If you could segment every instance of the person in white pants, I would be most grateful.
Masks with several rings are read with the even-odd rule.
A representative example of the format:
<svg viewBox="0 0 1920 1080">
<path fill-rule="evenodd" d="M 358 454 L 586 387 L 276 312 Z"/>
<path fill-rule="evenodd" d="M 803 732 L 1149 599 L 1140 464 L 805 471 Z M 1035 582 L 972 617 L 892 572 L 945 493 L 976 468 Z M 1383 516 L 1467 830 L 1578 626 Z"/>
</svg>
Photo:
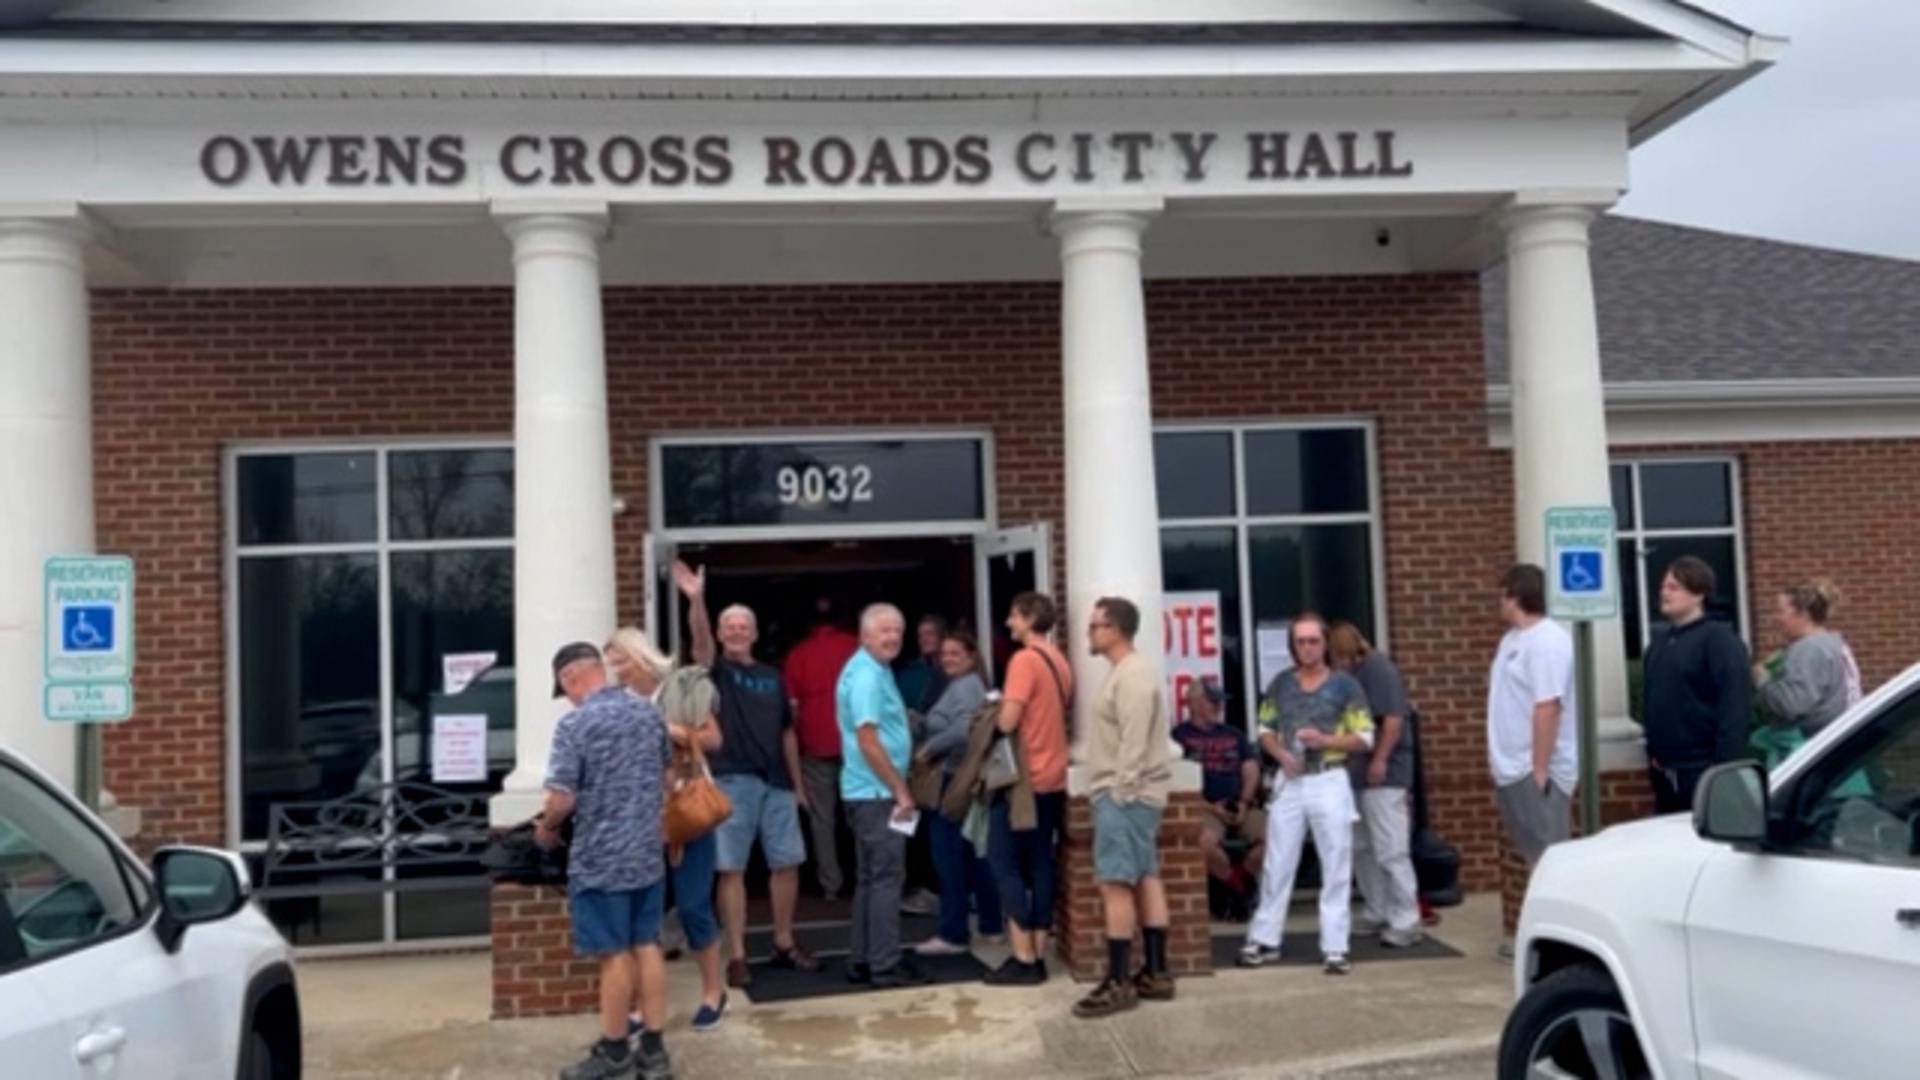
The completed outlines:
<svg viewBox="0 0 1920 1080">
<path fill-rule="evenodd" d="M 1260 901 L 1238 961 L 1241 966 L 1257 967 L 1279 959 L 1286 916 L 1307 830 L 1311 829 L 1321 865 L 1320 940 L 1324 972 L 1335 975 L 1349 974 L 1349 916 L 1354 800 L 1344 764 L 1349 754 L 1366 754 L 1373 742 L 1372 715 L 1360 685 L 1350 675 L 1327 667 L 1327 623 L 1317 615 L 1303 612 L 1292 624 L 1288 641 L 1295 667 L 1278 675 L 1268 687 L 1259 712 L 1259 745 L 1282 769 L 1269 807 L 1267 846 L 1261 873 Z"/>
<path fill-rule="evenodd" d="M 1411 857 L 1410 790 L 1413 778 L 1412 713 L 1401 674 L 1385 654 L 1373 648 L 1363 633 L 1351 623 L 1336 621 L 1329 631 L 1329 658 L 1332 667 L 1350 673 L 1363 687 L 1376 727 L 1371 753 L 1350 756 L 1348 772 L 1358 797 L 1361 826 L 1354 830 L 1354 876 L 1364 905 L 1357 931 L 1363 934 L 1380 933 L 1382 946 L 1402 949 L 1416 944 L 1426 937 L 1421 928 L 1417 880 Z"/>
</svg>

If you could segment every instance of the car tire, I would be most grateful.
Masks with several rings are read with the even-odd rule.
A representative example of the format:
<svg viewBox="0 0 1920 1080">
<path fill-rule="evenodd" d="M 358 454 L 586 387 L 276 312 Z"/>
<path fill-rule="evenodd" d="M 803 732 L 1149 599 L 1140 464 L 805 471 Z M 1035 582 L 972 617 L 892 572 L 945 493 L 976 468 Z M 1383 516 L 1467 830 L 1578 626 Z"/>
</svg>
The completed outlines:
<svg viewBox="0 0 1920 1080">
<path fill-rule="evenodd" d="M 1502 1032 L 1497 1073 L 1500 1080 L 1520 1080 L 1541 1075 L 1597 1080 L 1601 1077 L 1618 1077 L 1622 1080 L 1649 1080 L 1652 1076 L 1641 1042 L 1616 985 L 1607 972 L 1596 966 L 1584 964 L 1557 970 L 1532 986 L 1515 1006 Z"/>
<path fill-rule="evenodd" d="M 279 1055 L 270 1037 L 265 1033 L 256 1028 L 250 1031 L 245 1060 L 239 1073 L 243 1080 L 282 1080 L 287 1074 L 283 1069 L 279 1060 Z"/>
</svg>

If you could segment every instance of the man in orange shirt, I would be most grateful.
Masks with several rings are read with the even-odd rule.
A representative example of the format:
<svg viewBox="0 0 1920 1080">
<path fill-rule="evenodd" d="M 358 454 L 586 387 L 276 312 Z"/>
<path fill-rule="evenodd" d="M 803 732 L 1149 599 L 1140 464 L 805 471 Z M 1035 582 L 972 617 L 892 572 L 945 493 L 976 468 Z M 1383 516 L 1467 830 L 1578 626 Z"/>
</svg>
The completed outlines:
<svg viewBox="0 0 1920 1080">
<path fill-rule="evenodd" d="M 844 883 L 838 856 L 837 833 L 842 746 L 835 708 L 835 688 L 843 668 L 859 646 L 857 636 L 837 625 L 831 601 L 825 597 L 816 600 L 814 623 L 808 635 L 790 649 L 783 663 L 783 682 L 792 705 L 800 752 L 805 801 L 816 878 L 824 895 L 831 900 L 841 892 Z"/>
<path fill-rule="evenodd" d="M 1056 624 L 1057 610 L 1052 599 L 1034 591 L 1015 596 L 1005 625 L 1021 648 L 1010 658 L 998 716 L 999 728 L 1024 746 L 1035 800 L 1036 827 L 1029 831 L 1014 831 L 1006 791 L 995 793 L 990 804 L 988 857 L 1003 905 L 1012 955 L 986 978 L 995 985 L 1035 985 L 1047 980 L 1044 957 L 1049 941 L 1055 900 L 1057 836 L 1065 815 L 1069 755 L 1067 725 L 1073 686 L 1072 667 L 1048 637 Z"/>
</svg>

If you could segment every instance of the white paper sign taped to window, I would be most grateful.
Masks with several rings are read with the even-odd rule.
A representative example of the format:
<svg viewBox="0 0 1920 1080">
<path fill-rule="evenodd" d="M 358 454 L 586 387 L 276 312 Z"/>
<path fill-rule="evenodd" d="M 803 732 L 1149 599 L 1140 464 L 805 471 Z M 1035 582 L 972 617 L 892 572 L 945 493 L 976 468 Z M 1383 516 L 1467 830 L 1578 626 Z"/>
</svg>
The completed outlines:
<svg viewBox="0 0 1920 1080">
<path fill-rule="evenodd" d="M 497 663 L 497 652 L 450 653 L 443 655 L 443 693 L 449 695 L 461 693 L 478 675 Z"/>
<path fill-rule="evenodd" d="M 1259 684 L 1255 692 L 1263 695 L 1274 678 L 1284 671 L 1291 669 L 1294 665 L 1289 646 L 1291 623 L 1264 623 L 1256 628 L 1256 641 L 1257 665 Z"/>
<path fill-rule="evenodd" d="M 487 717 L 482 714 L 465 715 L 455 714 L 434 716 L 432 736 L 431 782 L 437 784 L 484 782 L 488 777 Z"/>
</svg>

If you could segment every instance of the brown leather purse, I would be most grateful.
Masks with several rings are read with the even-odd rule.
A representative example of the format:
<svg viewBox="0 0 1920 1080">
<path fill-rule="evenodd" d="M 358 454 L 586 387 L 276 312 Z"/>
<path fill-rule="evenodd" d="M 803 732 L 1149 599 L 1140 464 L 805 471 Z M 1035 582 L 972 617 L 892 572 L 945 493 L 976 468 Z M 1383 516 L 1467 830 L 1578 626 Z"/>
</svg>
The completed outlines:
<svg viewBox="0 0 1920 1080">
<path fill-rule="evenodd" d="M 678 863 L 681 847 L 716 827 L 732 813 L 730 800 L 711 776 L 704 753 L 692 732 L 685 748 L 675 747 L 666 780 L 667 790 L 662 810 L 662 830 L 673 862 Z"/>
</svg>

